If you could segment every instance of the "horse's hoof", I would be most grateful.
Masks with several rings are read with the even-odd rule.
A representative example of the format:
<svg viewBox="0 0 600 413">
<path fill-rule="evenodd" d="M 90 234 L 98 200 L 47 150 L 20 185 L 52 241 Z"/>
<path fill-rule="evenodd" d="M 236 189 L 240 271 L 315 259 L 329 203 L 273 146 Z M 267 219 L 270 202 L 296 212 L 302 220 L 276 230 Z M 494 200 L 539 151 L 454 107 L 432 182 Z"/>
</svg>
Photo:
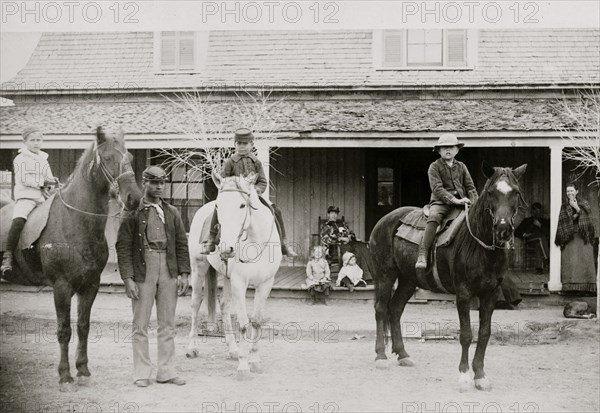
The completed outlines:
<svg viewBox="0 0 600 413">
<path fill-rule="evenodd" d="M 413 367 L 414 365 L 413 361 L 408 357 L 397 360 L 399 361 L 398 362 L 398 365 L 404 367 Z"/>
<path fill-rule="evenodd" d="M 80 386 L 87 387 L 91 386 L 95 384 L 91 377 L 92 376 L 78 376 L 77 379 L 77 385 Z"/>
<path fill-rule="evenodd" d="M 251 378 L 250 370 L 237 370 L 237 380 L 240 381 L 249 381 Z"/>
<path fill-rule="evenodd" d="M 263 373 L 263 369 L 261 364 L 257 362 L 258 363 L 249 363 L 250 369 L 251 372 L 254 373 L 261 374 Z"/>
<path fill-rule="evenodd" d="M 78 387 L 76 386 L 74 382 L 66 382 L 62 383 L 59 383 L 59 390 L 60 392 L 69 393 L 73 393 L 78 391 Z"/>
<path fill-rule="evenodd" d="M 459 382 L 459 392 L 463 393 L 469 391 L 473 388 L 473 380 L 471 377 L 470 372 L 465 372 L 467 373 L 460 373 Z"/>
<path fill-rule="evenodd" d="M 199 355 L 199 351 L 196 349 L 191 349 L 193 350 L 188 350 L 186 353 L 186 357 L 189 358 L 197 358 Z"/>
<path fill-rule="evenodd" d="M 389 369 L 389 364 L 387 359 L 379 359 L 375 360 L 375 365 L 376 369 L 385 370 Z"/>
<path fill-rule="evenodd" d="M 486 391 L 491 391 L 492 388 L 490 380 L 486 377 L 484 377 L 479 379 L 475 379 L 475 387 L 477 390 Z"/>
<path fill-rule="evenodd" d="M 228 357 L 230 360 L 234 360 L 237 361 L 239 357 L 238 352 L 236 351 L 230 351 Z"/>
</svg>

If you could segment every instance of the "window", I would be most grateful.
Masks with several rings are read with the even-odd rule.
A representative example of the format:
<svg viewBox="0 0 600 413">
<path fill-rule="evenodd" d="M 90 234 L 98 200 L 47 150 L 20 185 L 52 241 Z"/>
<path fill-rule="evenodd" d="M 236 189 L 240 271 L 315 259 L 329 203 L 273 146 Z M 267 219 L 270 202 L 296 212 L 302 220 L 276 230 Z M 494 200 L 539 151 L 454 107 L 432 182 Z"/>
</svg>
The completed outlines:
<svg viewBox="0 0 600 413">
<path fill-rule="evenodd" d="M 377 172 L 377 189 L 378 193 L 377 200 L 377 206 L 390 206 L 394 205 L 394 169 L 387 167 L 378 167 Z"/>
<path fill-rule="evenodd" d="M 465 69 L 473 65 L 473 56 L 469 56 L 469 50 L 474 55 L 473 41 L 474 35 L 467 30 L 457 29 L 408 29 L 404 30 L 393 30 L 383 31 L 382 36 L 374 35 L 374 53 L 381 49 L 381 56 L 376 65 L 382 69 L 406 69 L 410 70 L 437 69 Z M 382 46 L 377 45 L 378 41 L 383 41 Z"/>
<path fill-rule="evenodd" d="M 204 203 L 208 202 L 205 191 L 207 182 L 205 182 L 202 174 L 190 165 L 180 165 L 174 166 L 170 164 L 171 158 L 168 159 L 163 153 L 153 150 L 151 154 L 152 164 L 161 164 L 167 173 L 167 181 L 163 193 L 163 198 L 178 209 L 187 232 L 195 214 Z M 197 161 L 200 162 L 200 157 Z"/>
<path fill-rule="evenodd" d="M 193 71 L 196 69 L 196 39 L 195 32 L 189 31 L 183 32 L 168 31 L 159 33 L 159 47 L 158 54 L 160 59 L 159 64 L 159 70 L 165 72 L 170 72 Z"/>
</svg>

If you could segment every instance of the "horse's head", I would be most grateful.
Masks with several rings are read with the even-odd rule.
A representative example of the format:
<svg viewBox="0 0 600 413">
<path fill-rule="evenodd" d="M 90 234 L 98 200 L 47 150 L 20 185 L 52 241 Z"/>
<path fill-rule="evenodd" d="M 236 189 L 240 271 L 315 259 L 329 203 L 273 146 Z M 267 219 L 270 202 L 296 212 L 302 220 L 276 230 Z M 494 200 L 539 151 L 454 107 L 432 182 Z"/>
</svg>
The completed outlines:
<svg viewBox="0 0 600 413">
<path fill-rule="evenodd" d="M 239 243 L 239 241 L 245 239 L 250 222 L 251 209 L 257 209 L 259 202 L 258 196 L 254 184 L 257 178 L 256 174 L 252 173 L 245 177 L 239 177 L 235 176 L 223 178 L 213 173 L 213 180 L 219 191 L 216 201 L 216 210 L 220 225 L 220 234 L 221 256 L 223 259 L 232 258 L 235 254 L 235 248 Z"/>
<path fill-rule="evenodd" d="M 522 196 L 519 185 L 518 180 L 526 171 L 527 163 L 515 169 L 496 167 L 492 167 L 483 161 L 482 168 L 484 174 L 488 180 L 483 190 L 482 196 L 480 200 L 485 202 L 484 207 L 492 215 L 494 241 L 494 245 L 503 244 L 512 240 L 514 229 L 514 220 L 521 202 L 525 203 Z"/>
<path fill-rule="evenodd" d="M 132 210 L 137 207 L 142 196 L 141 192 L 136 182 L 134 172 L 131 163 L 133 156 L 126 150 L 124 135 L 122 128 L 112 131 L 108 131 L 101 127 L 98 127 L 96 133 L 96 141 L 94 151 L 94 159 L 90 165 L 90 170 L 94 169 L 99 172 L 100 178 L 112 185 L 118 185 L 119 196 L 124 205 L 127 210 Z"/>
</svg>

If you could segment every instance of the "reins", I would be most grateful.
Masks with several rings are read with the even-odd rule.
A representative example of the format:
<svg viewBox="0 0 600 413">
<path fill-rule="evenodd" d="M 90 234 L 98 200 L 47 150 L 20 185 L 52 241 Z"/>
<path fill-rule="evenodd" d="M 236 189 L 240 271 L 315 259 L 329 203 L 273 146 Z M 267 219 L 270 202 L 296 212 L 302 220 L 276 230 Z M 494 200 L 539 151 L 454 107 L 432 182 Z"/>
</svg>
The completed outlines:
<svg viewBox="0 0 600 413">
<path fill-rule="evenodd" d="M 250 193 L 239 189 L 226 189 L 218 191 L 219 193 L 226 192 L 238 192 L 246 196 L 249 208 L 247 208 L 245 217 L 235 242 L 238 243 L 242 237 L 243 233 L 247 231 L 246 223 L 250 216 L 250 208 L 255 210 L 259 209 L 251 205 L 250 198 Z M 257 256 L 261 256 L 270 240 L 274 230 L 275 226 L 275 217 L 273 213 L 273 217 L 271 229 L 269 233 L 268 240 L 264 242 Z M 228 260 L 228 258 L 221 258 L 221 260 L 225 266 L 225 274 L 228 279 L 230 278 Z M 242 263 L 248 263 L 241 258 L 238 260 Z"/>
<path fill-rule="evenodd" d="M 130 170 L 123 172 L 123 161 L 127 154 L 122 152 L 117 148 L 113 148 L 123 156 L 119 165 L 119 171 L 120 173 L 115 179 L 103 163 L 98 153 L 99 146 L 93 149 L 100 170 L 104 178 L 108 181 L 110 185 L 118 185 L 118 181 L 125 176 L 131 175 L 135 176 L 134 172 Z M 75 207 L 66 202 L 63 197 L 61 188 L 57 190 L 59 198 L 66 208 L 87 215 L 99 217 L 104 217 L 115 218 L 122 214 L 125 206 L 120 202 L 122 205 L 120 210 L 113 215 L 95 213 L 82 210 Z M 91 160 L 89 170 L 91 171 L 95 160 Z M 103 142 L 100 146 L 105 144 L 108 142 Z"/>
</svg>

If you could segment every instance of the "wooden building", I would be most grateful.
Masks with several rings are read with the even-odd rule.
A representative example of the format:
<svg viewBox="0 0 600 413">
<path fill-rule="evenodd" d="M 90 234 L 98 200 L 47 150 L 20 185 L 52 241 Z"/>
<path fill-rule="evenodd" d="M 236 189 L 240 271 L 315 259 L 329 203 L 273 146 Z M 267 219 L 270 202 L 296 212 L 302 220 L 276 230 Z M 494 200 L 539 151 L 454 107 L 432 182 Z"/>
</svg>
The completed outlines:
<svg viewBox="0 0 600 413">
<path fill-rule="evenodd" d="M 11 170 L 11 160 L 21 141 L 20 133 L 30 123 L 43 127 L 52 168 L 61 179 L 67 178 L 81 150 L 89 145 L 95 126 L 122 124 L 139 173 L 159 155 L 158 148 L 186 149 L 191 143 L 180 127 L 194 120 L 193 114 L 170 102 L 182 93 L 193 92 L 205 97 L 213 124 L 226 126 L 215 145 L 230 146 L 234 125 L 231 110 L 241 94 L 267 92 L 276 103 L 268 111 L 276 130 L 257 143 L 258 155 L 266 167 L 272 185 L 268 196 L 283 209 L 290 239 L 302 255 L 288 265 L 303 265 L 318 228 L 318 218 L 325 215 L 328 204 L 339 206 L 347 222 L 364 241 L 379 218 L 397 206 L 426 204 L 429 198 L 426 168 L 437 156 L 430 150 L 441 133 L 455 132 L 466 146 L 457 157 L 468 165 L 480 190 L 485 182 L 479 166 L 484 159 L 491 164 L 515 167 L 528 162 L 529 168 L 522 184 L 527 201 L 543 203 L 554 234 L 565 182 L 572 168 L 563 164 L 562 150 L 570 144 L 558 130 L 571 127 L 561 112 L 561 103 L 585 88 L 599 89 L 599 29 L 526 30 L 437 30 L 359 31 L 255 31 L 96 33 L 44 33 L 27 66 L 2 87 L 2 96 L 13 100 L 15 105 L 0 108 L 0 170 Z M 172 201 L 181 207 L 187 222 L 207 198 L 210 186 L 188 181 L 186 170 L 172 171 Z M 560 249 L 552 247 L 549 289 L 560 291 Z M 583 185 L 583 195 L 593 204 L 596 223 L 599 217 L 598 188 Z M 523 268 L 526 264 L 518 242 L 512 265 Z M 528 211 L 521 211 L 519 220 L 528 215 Z"/>
</svg>

